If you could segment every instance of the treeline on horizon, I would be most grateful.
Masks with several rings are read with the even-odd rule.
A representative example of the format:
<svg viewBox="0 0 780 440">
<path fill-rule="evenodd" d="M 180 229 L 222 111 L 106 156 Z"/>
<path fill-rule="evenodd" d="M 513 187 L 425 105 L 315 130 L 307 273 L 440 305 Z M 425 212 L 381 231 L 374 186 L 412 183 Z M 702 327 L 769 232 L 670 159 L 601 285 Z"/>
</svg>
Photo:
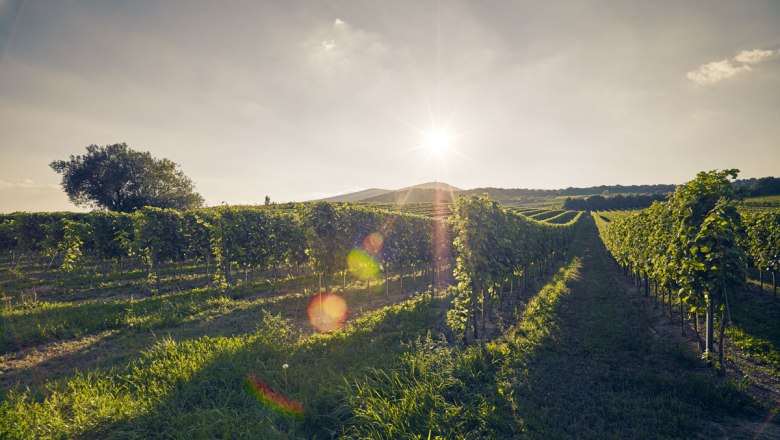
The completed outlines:
<svg viewBox="0 0 780 440">
<path fill-rule="evenodd" d="M 588 187 L 570 187 L 563 189 L 546 190 L 541 189 L 495 188 L 491 187 L 479 188 L 464 191 L 458 194 L 479 195 L 486 192 L 498 198 L 525 197 L 577 196 L 620 194 L 666 194 L 674 192 L 677 186 L 673 184 L 654 184 L 650 185 L 604 185 Z M 732 183 L 733 187 L 739 191 L 743 197 L 754 197 L 774 195 L 780 195 L 780 178 L 774 177 L 763 177 L 759 178 L 739 179 Z"/>
<path fill-rule="evenodd" d="M 632 193 L 609 195 L 611 191 L 607 190 L 601 195 L 593 195 L 583 198 L 568 198 L 564 201 L 563 209 L 589 211 L 630 209 L 645 208 L 651 206 L 653 202 L 666 200 L 669 193 L 634 194 Z M 742 197 L 756 197 L 780 195 L 780 178 L 770 177 L 737 180 L 732 183 L 735 193 Z M 649 185 L 653 187 L 659 187 L 667 185 Z M 618 187 L 603 187 L 605 188 L 617 188 Z"/>
<path fill-rule="evenodd" d="M 617 210 L 643 208 L 651 206 L 654 201 L 663 201 L 667 199 L 668 194 L 618 194 L 618 195 L 607 197 L 600 195 L 596 195 L 583 198 L 567 198 L 563 204 L 563 209 L 569 210 L 588 211 Z"/>
</svg>

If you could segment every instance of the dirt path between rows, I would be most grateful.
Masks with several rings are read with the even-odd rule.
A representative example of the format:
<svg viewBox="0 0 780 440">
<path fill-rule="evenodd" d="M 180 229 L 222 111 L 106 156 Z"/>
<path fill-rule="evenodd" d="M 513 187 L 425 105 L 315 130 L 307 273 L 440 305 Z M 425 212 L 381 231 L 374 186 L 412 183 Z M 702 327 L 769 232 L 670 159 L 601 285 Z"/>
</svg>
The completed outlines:
<svg viewBox="0 0 780 440">
<path fill-rule="evenodd" d="M 616 266 L 612 265 L 593 225 L 580 231 L 589 235 L 582 260 L 581 276 L 571 284 L 570 294 L 563 298 L 554 336 L 542 346 L 527 367 L 527 375 L 522 381 L 524 424 L 530 437 L 613 438 L 780 438 L 780 426 L 777 420 L 770 420 L 771 407 L 768 401 L 759 406 L 749 391 L 724 386 L 724 380 L 702 361 L 687 339 L 680 336 L 680 323 L 672 324 L 631 288 Z"/>
</svg>

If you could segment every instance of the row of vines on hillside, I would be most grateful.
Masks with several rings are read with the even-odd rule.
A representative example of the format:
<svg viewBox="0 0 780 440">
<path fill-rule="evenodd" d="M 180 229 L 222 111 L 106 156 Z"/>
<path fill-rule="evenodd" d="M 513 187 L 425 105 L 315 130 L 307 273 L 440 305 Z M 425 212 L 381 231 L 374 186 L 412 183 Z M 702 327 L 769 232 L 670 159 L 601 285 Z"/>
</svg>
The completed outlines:
<svg viewBox="0 0 780 440">
<path fill-rule="evenodd" d="M 501 206 L 496 202 L 486 197 L 463 197 L 458 198 L 454 212 L 454 245 L 457 257 L 454 275 L 459 283 L 453 309 L 448 314 L 448 321 L 451 327 L 462 334 L 465 340 L 478 339 L 485 333 L 486 320 L 493 319 L 494 303 L 498 303 L 500 309 L 511 304 L 515 293 L 514 284 L 516 278 L 522 276 L 526 283 L 531 273 L 539 273 L 550 267 L 555 260 L 562 257 L 572 238 L 574 227 L 582 217 L 580 212 L 566 224 L 552 224 L 534 220 Z M 509 295 L 505 294 L 505 286 L 509 286 Z"/>
<path fill-rule="evenodd" d="M 748 255 L 753 265 L 759 272 L 759 279 L 762 291 L 764 282 L 764 272 L 771 272 L 773 293 L 777 297 L 777 273 L 780 269 L 780 211 L 769 211 L 747 212 L 743 214 L 743 223 L 745 227 L 745 233 L 742 237 L 742 244 Z"/>
<path fill-rule="evenodd" d="M 729 299 L 745 282 L 746 256 L 741 244 L 744 232 L 741 217 L 736 207 L 738 200 L 730 181 L 736 178 L 738 170 L 700 172 L 695 179 L 679 187 L 666 202 L 656 202 L 650 207 L 635 214 L 609 222 L 599 221 L 598 224 L 603 241 L 617 263 L 629 270 L 648 296 L 652 285 L 656 294 L 660 291 L 662 302 L 667 299 L 670 311 L 674 302 L 679 303 L 682 323 L 686 320 L 685 311 L 692 312 L 693 327 L 698 331 L 699 314 L 706 314 L 705 352 L 709 356 L 713 351 L 715 313 L 720 315 L 719 361 L 723 363 L 723 337 Z"/>
<path fill-rule="evenodd" d="M 413 275 L 422 269 L 429 274 L 446 264 L 450 251 L 449 226 L 445 220 L 344 204 L 315 203 L 298 205 L 293 209 L 219 207 L 181 212 L 169 209 L 143 208 L 131 214 L 97 211 L 90 213 L 17 213 L 0 217 L 0 251 L 13 267 L 23 263 L 41 268 L 46 272 L 55 267 L 63 274 L 87 264 L 95 265 L 106 277 L 109 265 L 122 271 L 123 260 L 141 264 L 147 270 L 150 288 L 160 292 L 160 265 L 166 263 L 178 268 L 185 262 L 201 264 L 217 286 L 225 288 L 237 282 L 237 267 L 243 271 L 244 281 L 249 281 L 255 269 L 269 271 L 274 283 L 281 268 L 299 275 L 302 267 L 308 267 L 320 275 L 328 290 L 335 274 L 348 272 L 350 255 L 357 252 L 356 265 L 374 264 L 377 268 L 411 269 Z"/>
</svg>

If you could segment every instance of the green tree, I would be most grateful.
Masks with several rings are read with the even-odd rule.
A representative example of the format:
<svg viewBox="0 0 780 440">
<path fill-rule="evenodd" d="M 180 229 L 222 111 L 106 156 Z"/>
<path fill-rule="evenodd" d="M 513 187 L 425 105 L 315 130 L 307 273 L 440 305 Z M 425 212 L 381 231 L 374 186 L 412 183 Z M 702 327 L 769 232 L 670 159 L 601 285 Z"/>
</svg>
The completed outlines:
<svg viewBox="0 0 780 440">
<path fill-rule="evenodd" d="M 141 152 L 130 149 L 125 143 L 102 146 L 92 145 L 86 147 L 87 153 L 83 155 L 71 156 L 69 160 L 55 160 L 50 165 L 56 172 L 62 175 L 61 185 L 71 201 L 76 205 L 100 208 L 121 212 L 132 212 L 144 206 L 178 209 L 201 207 L 204 199 L 194 190 L 193 182 L 179 169 L 179 165 L 167 159 L 156 159 L 148 152 Z"/>
</svg>

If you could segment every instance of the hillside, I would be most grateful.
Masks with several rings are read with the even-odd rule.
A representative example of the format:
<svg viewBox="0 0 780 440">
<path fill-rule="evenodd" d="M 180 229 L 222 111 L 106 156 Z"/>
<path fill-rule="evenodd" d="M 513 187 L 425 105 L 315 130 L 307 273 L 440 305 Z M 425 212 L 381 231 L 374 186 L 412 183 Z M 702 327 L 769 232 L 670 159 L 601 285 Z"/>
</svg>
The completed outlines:
<svg viewBox="0 0 780 440">
<path fill-rule="evenodd" d="M 396 190 L 370 189 L 319 200 L 317 201 L 340 202 L 369 202 L 392 203 L 413 203 L 428 202 L 449 203 L 454 199 L 454 195 L 462 192 L 464 190 L 442 182 L 428 182 L 421 184 L 407 187 Z"/>
<path fill-rule="evenodd" d="M 598 195 L 612 196 L 617 195 L 651 195 L 655 197 L 673 192 L 676 186 L 672 184 L 632 185 L 603 185 L 587 187 L 568 187 L 564 189 L 539 189 L 482 187 L 465 190 L 443 182 L 429 182 L 394 190 L 390 190 L 374 188 L 318 200 L 332 202 L 360 202 L 407 203 L 450 202 L 459 195 L 486 195 L 504 204 L 517 205 L 527 204 L 542 205 L 549 204 L 555 197 L 562 198 L 553 204 L 562 204 L 565 197 L 582 197 Z M 759 179 L 746 179 L 734 181 L 734 186 L 743 192 L 743 196 L 764 196 L 780 194 L 780 180 L 771 176 Z"/>
<path fill-rule="evenodd" d="M 370 198 L 379 196 L 384 194 L 394 192 L 390 190 L 376 188 L 372 188 L 356 192 L 340 195 L 322 199 L 317 201 L 336 202 L 353 202 L 364 201 Z"/>
</svg>

